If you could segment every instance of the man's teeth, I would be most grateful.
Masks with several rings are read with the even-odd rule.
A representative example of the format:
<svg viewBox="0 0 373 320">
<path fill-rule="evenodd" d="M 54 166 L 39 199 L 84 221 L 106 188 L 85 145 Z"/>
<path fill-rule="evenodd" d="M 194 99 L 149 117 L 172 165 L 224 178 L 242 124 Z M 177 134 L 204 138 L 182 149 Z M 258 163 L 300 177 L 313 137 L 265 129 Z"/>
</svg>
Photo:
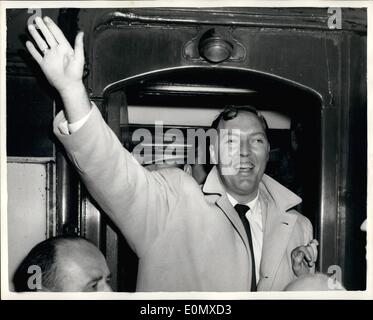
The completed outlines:
<svg viewBox="0 0 373 320">
<path fill-rule="evenodd" d="M 241 164 L 240 168 L 243 169 L 253 169 L 255 167 L 253 163 L 243 163 L 245 164 Z"/>
</svg>

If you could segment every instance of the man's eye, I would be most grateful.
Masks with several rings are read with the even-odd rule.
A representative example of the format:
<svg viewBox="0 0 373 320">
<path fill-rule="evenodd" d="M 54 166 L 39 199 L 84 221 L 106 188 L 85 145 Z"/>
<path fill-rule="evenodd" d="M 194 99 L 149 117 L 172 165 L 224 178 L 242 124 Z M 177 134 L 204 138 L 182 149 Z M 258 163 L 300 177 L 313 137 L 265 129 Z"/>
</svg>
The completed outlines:
<svg viewBox="0 0 373 320">
<path fill-rule="evenodd" d="M 97 282 L 96 282 L 92 284 L 91 287 L 93 290 L 97 290 L 98 284 Z"/>
<path fill-rule="evenodd" d="M 254 139 L 255 144 L 256 143 L 263 144 L 264 142 L 264 140 L 260 138 L 256 138 L 258 139 Z"/>
</svg>

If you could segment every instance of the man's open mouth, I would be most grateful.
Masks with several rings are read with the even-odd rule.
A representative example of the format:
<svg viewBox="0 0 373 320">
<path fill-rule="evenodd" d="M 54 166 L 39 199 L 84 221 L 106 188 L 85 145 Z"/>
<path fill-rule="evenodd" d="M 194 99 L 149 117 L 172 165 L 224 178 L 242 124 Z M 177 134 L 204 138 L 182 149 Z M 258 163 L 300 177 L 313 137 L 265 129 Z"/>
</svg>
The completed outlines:
<svg viewBox="0 0 373 320">
<path fill-rule="evenodd" d="M 244 162 L 246 163 L 241 163 L 239 169 L 240 172 L 251 172 L 255 167 L 255 165 L 251 162 Z"/>
</svg>

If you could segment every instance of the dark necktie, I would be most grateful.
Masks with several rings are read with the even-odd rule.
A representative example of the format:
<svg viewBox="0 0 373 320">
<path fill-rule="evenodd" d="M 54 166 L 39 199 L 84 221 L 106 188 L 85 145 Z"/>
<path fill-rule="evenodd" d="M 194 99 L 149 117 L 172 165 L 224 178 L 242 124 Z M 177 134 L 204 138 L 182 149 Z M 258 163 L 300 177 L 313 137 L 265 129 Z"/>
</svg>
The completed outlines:
<svg viewBox="0 0 373 320">
<path fill-rule="evenodd" d="M 253 246 L 251 233 L 250 224 L 248 220 L 245 215 L 250 209 L 248 206 L 240 204 L 236 204 L 234 207 L 238 214 L 244 226 L 247 236 L 249 244 L 251 254 L 252 268 L 251 290 L 252 291 L 257 291 L 256 282 L 256 273 L 255 262 Z"/>
</svg>

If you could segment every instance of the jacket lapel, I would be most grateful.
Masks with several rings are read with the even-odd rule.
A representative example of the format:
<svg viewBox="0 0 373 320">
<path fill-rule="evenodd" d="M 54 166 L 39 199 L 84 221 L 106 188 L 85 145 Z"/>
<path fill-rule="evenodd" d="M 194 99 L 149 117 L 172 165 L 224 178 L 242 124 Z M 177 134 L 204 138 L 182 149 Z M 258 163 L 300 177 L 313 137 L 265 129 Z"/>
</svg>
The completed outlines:
<svg viewBox="0 0 373 320">
<path fill-rule="evenodd" d="M 249 246 L 247 236 L 243 224 L 238 215 L 235 209 L 233 208 L 226 195 L 222 195 L 216 202 L 217 206 L 221 209 L 230 221 L 242 239 L 249 254 Z"/>
<path fill-rule="evenodd" d="M 271 287 L 276 273 L 287 248 L 288 244 L 297 216 L 287 213 L 283 213 L 279 214 L 279 209 L 272 204 L 269 204 L 267 208 L 267 218 L 264 230 L 264 234 L 262 256 L 260 272 L 262 278 L 266 280 L 264 284 L 267 290 Z M 265 289 L 260 286 L 261 291 Z"/>
<path fill-rule="evenodd" d="M 216 199 L 215 203 L 223 212 L 230 221 L 233 226 L 236 230 L 242 239 L 249 254 L 249 246 L 245 230 L 243 225 L 235 209 L 234 209 L 227 196 L 224 188 L 219 177 L 219 174 L 216 167 L 214 167 L 209 174 L 203 187 L 203 193 L 210 195 L 215 194 L 220 195 Z M 210 200 L 214 198 L 209 196 Z"/>
<path fill-rule="evenodd" d="M 280 187 L 285 190 L 285 188 L 272 179 L 268 181 L 268 177 L 264 177 L 263 180 L 264 184 L 260 187 L 260 197 L 263 219 L 265 219 L 263 239 L 263 246 L 260 270 L 261 279 L 258 285 L 258 290 L 270 290 L 272 286 L 276 273 L 287 248 L 290 237 L 297 219 L 297 215 L 286 212 L 291 207 L 295 205 L 301 201 L 299 197 L 287 190 L 287 196 L 284 195 L 284 190 L 272 190 Z M 271 195 L 274 194 L 281 198 L 275 199 Z"/>
<path fill-rule="evenodd" d="M 297 218 L 297 216 L 286 211 L 300 203 L 301 199 L 293 193 L 265 174 L 259 188 L 261 209 L 264 229 L 263 236 L 263 245 L 260 269 L 260 280 L 258 284 L 258 290 L 269 290 L 272 286 L 276 273 L 287 248 L 290 237 Z M 227 217 L 242 239 L 249 255 L 249 245 L 244 227 L 237 213 L 229 201 L 224 188 L 222 184 L 216 167 L 214 167 L 209 174 L 203 187 L 202 190 L 209 201 L 214 201 Z"/>
</svg>

